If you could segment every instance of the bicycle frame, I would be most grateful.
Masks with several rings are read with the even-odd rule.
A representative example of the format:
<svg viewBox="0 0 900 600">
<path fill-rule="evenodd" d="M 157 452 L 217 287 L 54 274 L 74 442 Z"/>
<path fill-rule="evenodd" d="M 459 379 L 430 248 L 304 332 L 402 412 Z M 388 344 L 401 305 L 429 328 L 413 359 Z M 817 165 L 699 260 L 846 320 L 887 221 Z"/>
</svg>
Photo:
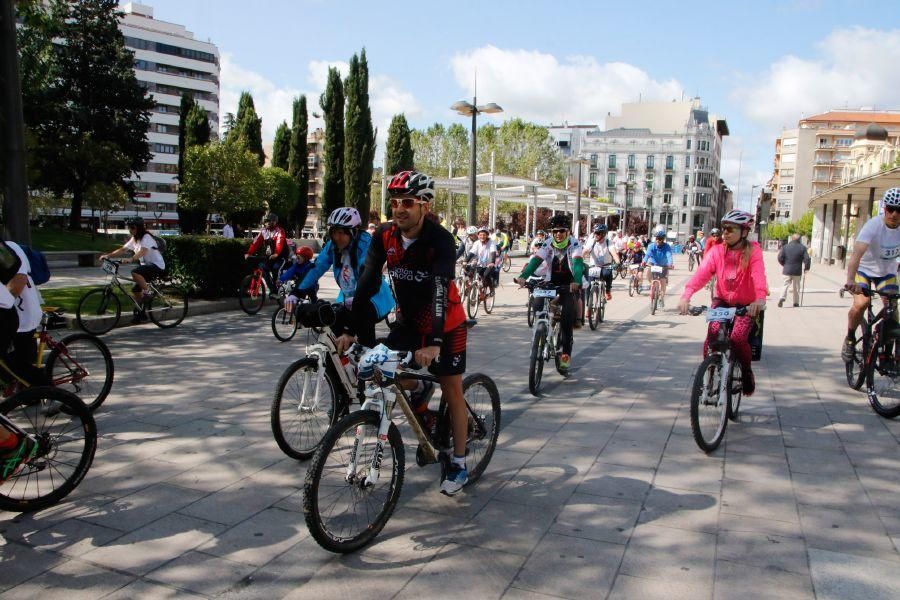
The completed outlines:
<svg viewBox="0 0 900 600">
<path fill-rule="evenodd" d="M 884 329 L 890 322 L 896 319 L 897 305 L 897 295 L 889 294 L 882 294 L 877 291 L 866 294 L 871 300 L 876 294 L 884 300 L 882 308 L 876 313 L 872 307 L 872 300 L 867 304 L 867 318 L 863 320 L 864 334 L 870 339 L 868 355 L 864 359 L 864 365 L 868 368 L 877 357 L 878 347 L 884 338 Z"/>
<path fill-rule="evenodd" d="M 547 358 L 552 358 L 556 355 L 557 349 L 555 346 L 555 342 L 560 324 L 560 319 L 550 319 L 550 308 L 551 302 L 557 298 L 539 298 L 540 302 L 540 308 L 535 308 L 535 323 L 532 334 L 532 346 L 539 330 L 538 325 L 542 323 L 546 326 L 549 343 L 545 345 L 549 355 Z"/>
<path fill-rule="evenodd" d="M 110 293 L 115 293 L 115 289 L 121 291 L 123 295 L 129 299 L 137 310 L 141 310 L 143 307 L 134 298 L 131 292 L 122 285 L 121 280 L 137 284 L 134 279 L 120 275 L 118 271 L 120 263 L 106 259 L 104 262 L 114 266 L 112 271 L 105 269 L 110 275 L 110 281 L 105 285 L 103 289 Z M 145 281 L 149 291 L 154 294 L 160 295 L 160 291 L 152 281 Z"/>
</svg>

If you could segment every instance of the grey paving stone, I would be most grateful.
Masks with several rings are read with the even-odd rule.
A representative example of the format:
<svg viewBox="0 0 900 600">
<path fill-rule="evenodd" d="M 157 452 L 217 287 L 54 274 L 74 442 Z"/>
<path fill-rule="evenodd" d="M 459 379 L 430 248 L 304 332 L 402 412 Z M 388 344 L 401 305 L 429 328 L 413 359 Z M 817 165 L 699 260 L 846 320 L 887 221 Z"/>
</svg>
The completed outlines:
<svg viewBox="0 0 900 600">
<path fill-rule="evenodd" d="M 732 514 L 722 511 L 719 517 L 719 532 L 732 532 L 755 533 L 782 537 L 803 538 L 799 521 L 781 521 L 773 519 Z"/>
<path fill-rule="evenodd" d="M 794 537 L 785 537 L 762 533 L 756 533 L 725 531 L 720 531 L 718 535 L 717 550 L 717 559 L 740 563 L 757 567 L 768 570 L 783 570 L 803 575 L 807 575 L 809 571 L 804 540 Z"/>
<path fill-rule="evenodd" d="M 611 589 L 615 574 L 625 548 L 621 545 L 597 541 L 558 535 L 550 533 L 546 535 L 522 568 L 512 585 L 517 588 L 569 598 L 602 597 Z"/>
<path fill-rule="evenodd" d="M 254 571 L 255 567 L 194 551 L 189 551 L 146 575 L 148 579 L 168 584 L 192 592 L 208 596 L 217 595 L 233 587 L 240 585 L 241 580 Z"/>
<path fill-rule="evenodd" d="M 203 597 L 178 589 L 161 585 L 143 580 L 137 579 L 132 583 L 120 589 L 113 593 L 103 597 L 104 600 L 133 600 L 137 598 L 144 598 L 156 600 L 180 599 L 191 600 L 201 600 Z"/>
<path fill-rule="evenodd" d="M 235 524 L 271 506 L 295 492 L 294 488 L 283 486 L 276 487 L 263 484 L 251 476 L 210 495 L 179 510 L 179 513 L 198 518 L 230 525 Z"/>
<path fill-rule="evenodd" d="M 534 454 L 525 467 L 529 469 L 538 468 L 555 469 L 573 467 L 582 475 L 586 473 L 591 468 L 600 452 L 600 448 L 590 448 L 582 446 L 560 445 L 555 443 L 554 438 L 540 450 Z"/>
<path fill-rule="evenodd" d="M 638 520 L 641 524 L 650 523 L 662 526 L 712 533 L 716 533 L 719 510 L 719 496 L 707 493 L 697 493 L 681 490 L 663 488 L 654 486 L 650 491 Z"/>
<path fill-rule="evenodd" d="M 612 436 L 616 425 L 603 423 L 586 423 L 569 421 L 550 438 L 550 443 L 556 445 L 563 445 L 587 448 L 598 453 L 606 444 Z"/>
<path fill-rule="evenodd" d="M 826 426 L 818 428 L 786 427 L 783 430 L 784 440 L 785 446 L 796 448 L 810 448 L 817 449 L 838 450 L 842 450 L 842 442 L 831 428 Z"/>
<path fill-rule="evenodd" d="M 867 443 L 844 443 L 844 450 L 849 458 L 851 463 L 857 468 L 872 469 L 891 469 L 896 468 L 896 457 L 900 451 L 900 446 L 893 440 L 887 443 L 871 441 Z"/>
<path fill-rule="evenodd" d="M 330 561 L 319 569 L 311 579 L 283 596 L 283 600 L 303 600 L 325 598 L 394 598 L 404 587 L 422 568 L 422 564 L 395 563 L 374 557 L 367 557 L 359 555 L 347 555 L 339 559 Z"/>
<path fill-rule="evenodd" d="M 575 493 L 567 502 L 551 527 L 551 531 L 557 534 L 623 544 L 627 542 L 641 510 L 641 504 L 635 500 L 613 498 Z"/>
<path fill-rule="evenodd" d="M 841 600 L 849 598 L 856 600 L 893 600 L 900 597 L 900 574 L 895 563 L 870 557 L 862 557 L 850 554 L 815 548 L 809 548 L 809 556 L 812 579 L 818 600 Z"/>
<path fill-rule="evenodd" d="M 727 447 L 729 451 L 756 454 L 762 454 L 778 456 L 783 456 L 785 451 L 783 438 L 779 427 L 775 426 L 767 427 L 742 427 L 738 424 L 727 429 Z"/>
<path fill-rule="evenodd" d="M 623 559 L 619 572 L 626 575 L 687 584 L 712 590 L 715 552 L 715 535 L 647 524 L 640 524 L 636 528 Z"/>
<path fill-rule="evenodd" d="M 821 407 L 821 405 L 803 406 L 793 406 L 785 402 L 785 405 L 779 404 L 778 409 L 778 415 L 783 428 L 810 428 L 814 429 L 831 426 L 831 420 L 828 415 Z"/>
<path fill-rule="evenodd" d="M 759 482 L 725 479 L 723 483 L 722 502 L 722 512 L 732 514 L 771 519 L 780 521 L 799 522 L 796 502 L 791 485 L 774 480 L 766 484 Z"/>
<path fill-rule="evenodd" d="M 802 526 L 808 547 L 867 556 L 900 562 L 900 556 L 894 550 L 893 544 L 883 524 L 874 508 L 856 507 L 853 511 L 839 510 L 806 505 L 799 505 Z"/>
<path fill-rule="evenodd" d="M 503 596 L 501 600 L 554 600 L 562 597 L 560 595 L 552 596 L 531 591 L 524 590 L 514 587 L 510 587 Z"/>
<path fill-rule="evenodd" d="M 578 487 L 577 492 L 611 497 L 643 500 L 647 493 L 654 475 L 654 471 L 650 469 L 609 464 L 601 461 L 594 464 Z"/>
<path fill-rule="evenodd" d="M 711 586 L 693 585 L 689 583 L 657 580 L 621 574 L 616 577 L 613 588 L 607 600 L 624 600 L 657 598 L 668 600 L 695 600 L 699 598 L 708 598 L 711 594 Z"/>
<path fill-rule="evenodd" d="M 137 529 L 163 516 L 190 504 L 204 497 L 205 493 L 161 483 L 153 485 L 104 505 L 92 514 L 83 517 L 84 521 L 125 532 Z"/>
<path fill-rule="evenodd" d="M 725 452 L 716 452 L 712 454 L 704 454 L 698 447 L 690 432 L 689 424 L 686 435 L 673 433 L 669 438 L 663 454 L 663 460 L 671 459 L 691 461 L 695 461 L 701 456 L 704 463 L 708 463 L 717 462 L 721 464 L 724 463 L 725 456 Z"/>
<path fill-rule="evenodd" d="M 536 506 L 505 502 L 494 498 L 472 519 L 449 536 L 452 541 L 488 549 L 493 549 L 528 556 L 551 526 L 561 507 Z"/>
<path fill-rule="evenodd" d="M 0 513 L 0 536 L 7 541 L 16 540 L 23 540 L 28 536 L 48 528 L 56 526 L 70 519 L 90 514 L 99 507 L 113 500 L 113 498 L 101 495 L 83 494 L 79 486 L 66 500 L 36 513 L 22 513 L 6 512 Z"/>
<path fill-rule="evenodd" d="M 503 426 L 499 434 L 497 444 L 498 449 L 508 450 L 531 453 L 537 452 L 549 440 L 549 436 L 535 434 L 534 430 L 509 424 L 508 426 Z"/>
<path fill-rule="evenodd" d="M 43 572 L 63 563 L 67 560 L 51 553 L 38 551 L 29 546 L 16 543 L 2 541 L 5 543 L 0 544 L 0 560 L 3 576 L 0 580 L 0 592 L 11 588 Z"/>
<path fill-rule="evenodd" d="M 39 575 L 3 593 L 4 599 L 15 600 L 30 598 L 37 599 L 64 597 L 68 599 L 89 599 L 98 598 L 125 586 L 134 580 L 133 576 L 125 575 L 82 562 L 76 559 L 59 564 Z"/>
<path fill-rule="evenodd" d="M 449 590 L 453 590 L 452 594 L 463 597 L 500 598 L 524 561 L 525 557 L 494 550 L 489 550 L 452 544 L 448 544 L 410 580 L 395 598 L 399 600 L 408 600 L 447 595 Z M 460 577 L 459 573 L 466 573 L 470 576 Z"/>
<path fill-rule="evenodd" d="M 512 451 L 495 449 L 494 453 L 483 476 L 492 479 L 509 479 L 531 459 L 533 455 L 530 453 L 516 452 Z"/>
<path fill-rule="evenodd" d="M 39 550 L 53 551 L 69 557 L 76 557 L 103 545 L 123 535 L 122 531 L 100 526 L 78 519 L 73 518 L 26 536 L 23 540 Z"/>
<path fill-rule="evenodd" d="M 780 480 L 785 483 L 790 483 L 790 471 L 785 456 L 772 456 L 755 453 L 746 453 L 734 451 L 730 446 L 726 446 L 725 477 L 729 479 L 759 482 L 770 482 L 774 480 Z"/>
<path fill-rule="evenodd" d="M 276 508 L 268 508 L 222 533 L 198 548 L 200 552 L 224 558 L 230 561 L 262 566 L 293 546 L 309 535 L 305 521 L 300 514 Z"/>
<path fill-rule="evenodd" d="M 664 457 L 658 469 L 654 484 L 659 487 L 710 493 L 716 495 L 720 493 L 724 470 L 722 461 L 708 461 L 705 457 L 695 456 L 692 460 Z"/>
<path fill-rule="evenodd" d="M 793 475 L 794 492 L 798 502 L 802 504 L 851 510 L 859 506 L 869 506 L 869 500 L 855 473 L 851 475 L 814 475 L 798 473 Z"/>
<path fill-rule="evenodd" d="M 637 440 L 619 439 L 614 435 L 602 451 L 598 460 L 606 463 L 643 468 L 657 468 L 665 445 L 665 439 L 657 440 Z"/>
<path fill-rule="evenodd" d="M 225 530 L 223 525 L 173 513 L 164 517 L 159 520 L 127 534 L 106 545 L 82 555 L 82 559 L 101 566 L 124 572 L 142 575 L 179 556 L 200 545 Z"/>
<path fill-rule="evenodd" d="M 813 592 L 812 583 L 809 574 L 798 574 L 778 569 L 762 568 L 748 564 L 721 560 L 716 563 L 715 600 L 754 600 L 761 599 L 784 600 L 811 600 L 816 597 Z"/>
<path fill-rule="evenodd" d="M 163 461 L 152 459 L 134 461 L 129 464 L 120 464 L 118 469 L 101 473 L 95 473 L 92 468 L 77 491 L 114 497 L 119 497 L 127 495 L 159 483 L 176 475 L 185 469 L 181 466 Z"/>
<path fill-rule="evenodd" d="M 789 463 L 792 473 L 803 473 L 830 476 L 853 475 L 853 468 L 846 454 L 842 451 L 836 451 L 820 449 L 798 448 L 787 448 L 787 454 Z"/>
<path fill-rule="evenodd" d="M 496 496 L 498 500 L 522 504 L 550 506 L 555 507 L 564 503 L 581 481 L 582 477 L 573 466 L 564 466 L 560 468 L 534 468 L 526 467 L 522 469 L 500 489 Z"/>
<path fill-rule="evenodd" d="M 240 453 L 232 453 L 223 459 L 202 464 L 190 469 L 172 475 L 167 479 L 168 483 L 182 487 L 208 492 L 214 492 L 225 488 L 281 460 L 271 448 L 263 449 L 254 445 L 244 448 Z"/>
</svg>

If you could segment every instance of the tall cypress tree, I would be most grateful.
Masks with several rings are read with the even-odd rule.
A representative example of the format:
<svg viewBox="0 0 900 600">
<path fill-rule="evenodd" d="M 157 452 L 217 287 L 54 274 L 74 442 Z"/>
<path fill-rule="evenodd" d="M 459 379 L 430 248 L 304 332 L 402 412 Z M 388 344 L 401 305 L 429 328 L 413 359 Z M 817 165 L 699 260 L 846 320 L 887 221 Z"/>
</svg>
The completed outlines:
<svg viewBox="0 0 900 600">
<path fill-rule="evenodd" d="M 286 171 L 288 170 L 291 131 L 286 122 L 283 121 L 278 127 L 275 133 L 272 152 L 271 165 L 282 169 Z"/>
<path fill-rule="evenodd" d="M 393 117 L 388 133 L 386 148 L 386 158 L 385 171 L 386 176 L 390 176 L 404 170 L 412 170 L 414 166 L 414 154 L 410 139 L 410 130 L 404 115 L 398 114 Z"/>
<path fill-rule="evenodd" d="M 195 145 L 204 145 L 210 142 L 212 137 L 212 132 L 206 110 L 195 101 L 193 106 L 188 113 L 186 121 L 186 130 L 184 133 L 184 145 L 188 148 Z"/>
<path fill-rule="evenodd" d="M 292 212 L 291 219 L 299 233 L 305 225 L 307 218 L 308 204 L 309 171 L 307 146 L 308 126 L 307 104 L 306 95 L 302 95 L 293 103 L 293 117 L 289 149 L 288 172 L 297 181 L 300 192 L 295 208 Z"/>
<path fill-rule="evenodd" d="M 262 146 L 261 119 L 256 113 L 252 95 L 248 92 L 242 92 L 239 102 L 238 110 L 233 127 L 228 132 L 226 140 L 230 142 L 242 137 L 250 151 L 257 155 L 259 166 L 265 165 L 265 153 Z"/>
<path fill-rule="evenodd" d="M 325 130 L 323 192 L 323 215 L 325 219 L 334 210 L 344 205 L 345 187 L 343 163 L 344 159 L 344 93 L 342 81 L 338 69 L 330 67 L 325 91 L 320 98 L 320 105 L 324 112 Z"/>
<path fill-rule="evenodd" d="M 372 125 L 368 88 L 368 68 L 364 48 L 360 56 L 354 55 L 349 63 L 349 72 L 345 85 L 347 105 L 346 114 L 345 179 L 345 204 L 356 207 L 362 215 L 368 215 L 371 198 L 371 183 L 375 146 L 375 132 Z"/>
<path fill-rule="evenodd" d="M 191 96 L 185 93 L 182 97 L 179 125 L 179 152 L 178 175 L 179 184 L 184 182 L 184 157 L 188 148 L 198 145 L 203 145 L 209 142 L 211 137 L 211 130 L 206 112 Z M 183 207 L 180 201 L 176 205 L 179 218 L 179 224 L 183 233 L 188 234 L 205 231 L 207 212 L 203 209 L 195 209 Z"/>
</svg>

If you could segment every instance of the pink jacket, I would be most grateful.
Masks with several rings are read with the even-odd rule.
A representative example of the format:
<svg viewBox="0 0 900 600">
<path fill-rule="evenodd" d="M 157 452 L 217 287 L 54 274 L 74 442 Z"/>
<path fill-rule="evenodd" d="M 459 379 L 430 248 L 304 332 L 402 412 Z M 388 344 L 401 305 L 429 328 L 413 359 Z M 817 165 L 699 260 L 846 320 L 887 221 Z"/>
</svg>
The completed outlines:
<svg viewBox="0 0 900 600">
<path fill-rule="evenodd" d="M 762 252 L 759 244 L 752 242 L 752 250 L 748 268 L 741 270 L 740 265 L 742 250 L 727 250 L 725 243 L 714 246 L 705 256 L 697 271 L 686 284 L 682 299 L 688 299 L 708 282 L 712 276 L 716 276 L 715 293 L 716 297 L 728 305 L 746 305 L 758 300 L 765 301 L 768 291 Z"/>
</svg>

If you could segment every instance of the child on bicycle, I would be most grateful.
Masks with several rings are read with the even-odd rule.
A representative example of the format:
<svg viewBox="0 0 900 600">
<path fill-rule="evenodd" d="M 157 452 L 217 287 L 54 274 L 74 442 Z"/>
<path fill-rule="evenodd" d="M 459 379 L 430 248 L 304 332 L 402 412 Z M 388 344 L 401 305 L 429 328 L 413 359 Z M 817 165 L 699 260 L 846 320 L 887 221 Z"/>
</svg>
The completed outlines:
<svg viewBox="0 0 900 600">
<path fill-rule="evenodd" d="M 314 291 L 318 281 L 330 267 L 340 290 L 337 301 L 348 310 L 337 311 L 337 320 L 331 329 L 337 335 L 341 335 L 353 329 L 358 333 L 359 343 L 370 348 L 375 345 L 375 324 L 386 317 L 395 305 L 393 293 L 382 275 L 378 290 L 364 308 L 354 311 L 354 318 L 358 321 L 353 328 L 349 322 L 357 285 L 363 270 L 367 253 L 373 237 L 366 231 L 360 231 L 361 219 L 358 211 L 350 206 L 335 209 L 327 219 L 328 240 L 313 265 L 298 286 L 298 294 L 308 294 Z"/>
<path fill-rule="evenodd" d="M 731 342 L 734 354 L 741 365 L 743 395 L 751 396 L 755 389 L 755 381 L 752 369 L 752 355 L 749 341 L 753 320 L 766 303 L 767 287 L 762 251 L 758 243 L 747 240 L 755 219 L 750 213 L 739 210 L 732 210 L 722 218 L 723 243 L 713 248 L 687 283 L 679 305 L 679 313 L 688 314 L 690 297 L 705 286 L 712 276 L 716 275 L 716 298 L 713 302 L 714 307 L 747 306 L 747 315 L 736 316 L 731 335 Z M 720 323 L 710 321 L 703 351 L 705 358 L 710 343 L 718 334 Z"/>
<path fill-rule="evenodd" d="M 292 312 L 298 303 L 299 299 L 308 295 L 299 291 L 299 285 L 306 275 L 313 267 L 312 259 L 314 254 L 312 249 L 307 246 L 300 246 L 295 253 L 295 261 L 293 265 L 284 271 L 278 281 L 282 283 L 293 280 L 294 286 L 289 294 L 285 297 L 284 307 L 287 312 Z M 309 294 L 310 300 L 315 300 L 315 289 Z"/>
</svg>

